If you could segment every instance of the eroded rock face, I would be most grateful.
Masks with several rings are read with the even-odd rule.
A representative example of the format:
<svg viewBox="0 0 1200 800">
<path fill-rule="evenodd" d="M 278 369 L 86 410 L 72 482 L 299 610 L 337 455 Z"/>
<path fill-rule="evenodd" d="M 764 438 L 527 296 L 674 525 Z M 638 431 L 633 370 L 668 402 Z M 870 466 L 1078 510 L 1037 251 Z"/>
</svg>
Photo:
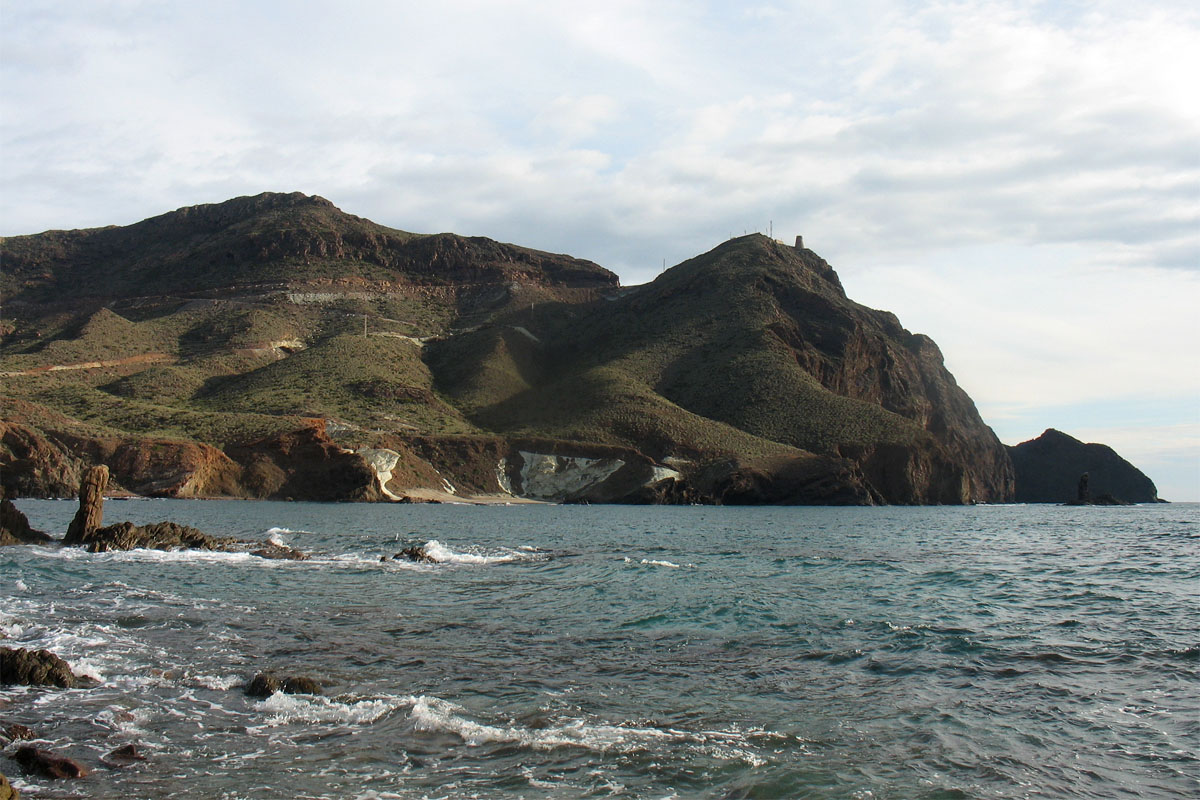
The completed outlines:
<svg viewBox="0 0 1200 800">
<path fill-rule="evenodd" d="M 242 484 L 251 496 L 269 499 L 302 499 L 312 501 L 376 501 L 384 499 L 375 471 L 362 455 L 339 447 L 327 434 L 323 420 L 314 420 L 308 427 L 283 433 L 243 445 L 229 447 L 226 452 L 243 466 Z"/>
<path fill-rule="evenodd" d="M 107 466 L 101 465 L 90 468 L 85 474 L 79 486 L 79 508 L 68 528 L 64 541 L 65 545 L 80 545 L 85 543 L 85 539 L 102 526 L 103 517 L 104 492 L 108 485 L 109 473 Z"/>
<path fill-rule="evenodd" d="M 75 675 L 67 662 L 48 650 L 33 651 L 22 648 L 15 648 L 0 647 L 0 684 L 13 685 L 47 686 L 68 689 L 88 683 Z"/>
</svg>

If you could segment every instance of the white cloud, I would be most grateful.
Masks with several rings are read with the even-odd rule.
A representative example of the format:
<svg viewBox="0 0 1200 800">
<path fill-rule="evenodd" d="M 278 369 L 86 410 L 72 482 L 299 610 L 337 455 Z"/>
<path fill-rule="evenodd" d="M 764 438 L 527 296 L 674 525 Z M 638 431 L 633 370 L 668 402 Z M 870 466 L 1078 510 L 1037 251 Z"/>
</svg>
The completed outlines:
<svg viewBox="0 0 1200 800">
<path fill-rule="evenodd" d="M 129 222 L 183 205 L 272 189 L 321 193 L 349 211 L 395 227 L 486 235 L 594 259 L 636 283 L 745 229 L 797 232 L 841 270 L 853 297 L 896 311 L 907 326 L 933 335 L 980 406 L 1002 417 L 1119 394 L 1198 397 L 1194 323 L 1200 244 L 1200 106 L 1193 98 L 1200 67 L 1200 12 L 1189 2 L 1050 4 L 1030 0 L 894 3 L 881 0 L 780 1 L 754 6 L 623 1 L 587 9 L 533 0 L 502 4 L 464 0 L 421 6 L 383 2 L 29 3 L 0 0 L 0 148 L 6 164 L 0 210 L 4 233 Z"/>
</svg>

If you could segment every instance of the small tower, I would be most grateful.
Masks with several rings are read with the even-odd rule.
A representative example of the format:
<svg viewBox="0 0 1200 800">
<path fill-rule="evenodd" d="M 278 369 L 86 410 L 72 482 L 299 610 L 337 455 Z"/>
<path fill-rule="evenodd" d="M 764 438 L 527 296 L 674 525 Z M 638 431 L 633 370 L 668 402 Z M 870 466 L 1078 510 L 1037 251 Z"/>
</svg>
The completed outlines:
<svg viewBox="0 0 1200 800">
<path fill-rule="evenodd" d="M 795 241 L 795 250 L 804 250 L 803 239 L 801 235 L 797 235 Z"/>
</svg>

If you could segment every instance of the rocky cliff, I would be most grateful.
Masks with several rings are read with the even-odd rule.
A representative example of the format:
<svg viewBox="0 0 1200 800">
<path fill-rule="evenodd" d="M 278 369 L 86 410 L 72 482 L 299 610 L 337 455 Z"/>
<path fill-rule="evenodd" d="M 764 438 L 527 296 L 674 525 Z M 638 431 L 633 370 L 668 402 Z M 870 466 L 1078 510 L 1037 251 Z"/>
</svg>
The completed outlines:
<svg viewBox="0 0 1200 800">
<path fill-rule="evenodd" d="M 1093 443 L 1086 444 L 1058 430 L 1048 428 L 1040 437 L 1009 448 L 1016 475 L 1015 501 L 1027 503 L 1078 503 L 1081 477 L 1087 473 L 1087 488 L 1093 499 L 1107 497 L 1131 503 L 1159 502 L 1155 485 L 1148 477 L 1106 445 Z"/>
</svg>

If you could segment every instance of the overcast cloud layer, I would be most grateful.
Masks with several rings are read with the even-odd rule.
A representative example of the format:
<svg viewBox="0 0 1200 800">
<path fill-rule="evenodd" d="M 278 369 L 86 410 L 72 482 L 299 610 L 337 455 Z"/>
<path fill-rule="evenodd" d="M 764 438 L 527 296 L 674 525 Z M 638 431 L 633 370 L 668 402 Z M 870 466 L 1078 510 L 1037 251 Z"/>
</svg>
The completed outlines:
<svg viewBox="0 0 1200 800">
<path fill-rule="evenodd" d="M 351 213 L 406 230 L 481 235 L 593 259 L 635 284 L 734 235 L 761 229 L 789 241 L 797 233 L 838 269 L 852 298 L 896 312 L 908 328 L 930 334 L 1001 439 L 1013 444 L 1051 427 L 1111 444 L 1155 479 L 1164 498 L 1200 499 L 1200 133 L 1200 13 L 1193 2 L 779 2 L 753 6 L 735 3 L 610 2 L 596 8 L 542 2 L 340 3 L 0 2 L 0 150 L 5 166 L 0 196 L 0 233 L 131 223 L 174 208 L 268 190 L 319 193 Z"/>
</svg>

